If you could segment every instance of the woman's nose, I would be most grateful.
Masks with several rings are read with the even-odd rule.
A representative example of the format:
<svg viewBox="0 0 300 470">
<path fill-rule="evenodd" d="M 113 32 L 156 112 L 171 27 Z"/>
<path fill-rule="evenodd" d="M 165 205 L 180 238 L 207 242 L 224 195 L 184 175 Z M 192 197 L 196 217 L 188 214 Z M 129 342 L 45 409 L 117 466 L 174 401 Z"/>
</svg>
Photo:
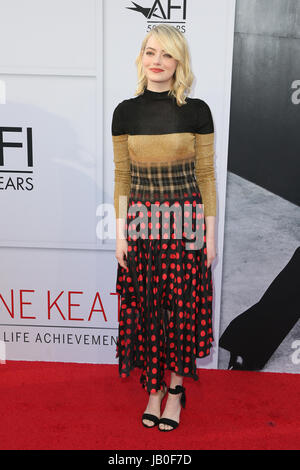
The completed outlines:
<svg viewBox="0 0 300 470">
<path fill-rule="evenodd" d="M 160 64 L 161 62 L 161 58 L 160 53 L 159 55 L 155 55 L 154 58 L 154 60 L 153 60 L 155 64 Z"/>
</svg>

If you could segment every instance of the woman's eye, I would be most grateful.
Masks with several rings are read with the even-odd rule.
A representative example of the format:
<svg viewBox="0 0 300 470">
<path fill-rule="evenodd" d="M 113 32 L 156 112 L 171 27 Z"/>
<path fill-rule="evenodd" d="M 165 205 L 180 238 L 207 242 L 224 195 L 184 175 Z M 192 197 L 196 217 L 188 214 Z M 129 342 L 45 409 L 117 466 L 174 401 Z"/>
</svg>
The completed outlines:
<svg viewBox="0 0 300 470">
<path fill-rule="evenodd" d="M 153 55 L 154 53 L 150 51 L 148 51 L 147 50 L 146 55 Z M 173 57 L 169 54 L 164 54 L 164 57 L 171 58 Z"/>
</svg>

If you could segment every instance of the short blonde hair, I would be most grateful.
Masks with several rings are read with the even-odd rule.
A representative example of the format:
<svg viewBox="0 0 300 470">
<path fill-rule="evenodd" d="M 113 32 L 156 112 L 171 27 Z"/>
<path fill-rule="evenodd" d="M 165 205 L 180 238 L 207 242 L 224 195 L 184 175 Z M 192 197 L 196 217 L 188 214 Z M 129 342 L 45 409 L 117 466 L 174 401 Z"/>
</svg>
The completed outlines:
<svg viewBox="0 0 300 470">
<path fill-rule="evenodd" d="M 190 56 L 187 42 L 183 34 L 178 29 L 170 25 L 162 24 L 155 27 L 144 37 L 139 54 L 136 60 L 138 78 L 138 82 L 135 95 L 143 94 L 147 84 L 147 78 L 143 71 L 142 63 L 142 59 L 149 37 L 154 35 L 161 45 L 164 50 L 171 55 L 174 59 L 178 61 L 177 67 L 174 76 L 170 94 L 174 96 L 176 99 L 178 106 L 186 104 L 185 98 L 190 92 L 194 77 L 191 69 L 190 60 Z"/>
</svg>

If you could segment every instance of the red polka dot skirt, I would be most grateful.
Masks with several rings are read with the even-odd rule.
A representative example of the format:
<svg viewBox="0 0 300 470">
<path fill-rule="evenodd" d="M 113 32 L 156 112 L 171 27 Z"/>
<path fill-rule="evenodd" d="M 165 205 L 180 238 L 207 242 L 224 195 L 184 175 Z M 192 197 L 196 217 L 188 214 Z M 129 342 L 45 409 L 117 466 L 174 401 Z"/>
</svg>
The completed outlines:
<svg viewBox="0 0 300 470">
<path fill-rule="evenodd" d="M 119 360 L 119 375 L 126 378 L 135 366 L 142 370 L 140 380 L 143 388 L 151 394 L 163 388 L 162 383 L 166 368 L 180 375 L 198 380 L 196 359 L 208 356 L 213 342 L 212 319 L 212 307 L 213 289 L 211 273 L 211 267 L 207 268 L 206 231 L 202 200 L 200 192 L 195 192 L 186 197 L 162 202 L 139 201 L 136 197 L 130 197 L 126 224 L 128 249 L 126 270 L 118 263 L 116 290 L 120 298 L 119 327 L 116 352 L 116 356 Z"/>
</svg>

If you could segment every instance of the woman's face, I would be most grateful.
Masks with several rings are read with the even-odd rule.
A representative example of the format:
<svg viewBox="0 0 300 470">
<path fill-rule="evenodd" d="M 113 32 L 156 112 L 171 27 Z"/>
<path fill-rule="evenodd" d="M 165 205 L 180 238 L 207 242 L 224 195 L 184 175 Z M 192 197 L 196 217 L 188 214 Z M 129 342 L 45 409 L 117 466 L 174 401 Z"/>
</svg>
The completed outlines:
<svg viewBox="0 0 300 470">
<path fill-rule="evenodd" d="M 142 63 L 144 71 L 148 81 L 148 86 L 154 83 L 157 88 L 158 83 L 160 87 L 166 88 L 171 85 L 173 76 L 177 66 L 178 61 L 174 59 L 171 55 L 167 53 L 161 48 L 160 43 L 156 40 L 154 36 L 150 36 L 147 42 L 142 58 Z"/>
</svg>

